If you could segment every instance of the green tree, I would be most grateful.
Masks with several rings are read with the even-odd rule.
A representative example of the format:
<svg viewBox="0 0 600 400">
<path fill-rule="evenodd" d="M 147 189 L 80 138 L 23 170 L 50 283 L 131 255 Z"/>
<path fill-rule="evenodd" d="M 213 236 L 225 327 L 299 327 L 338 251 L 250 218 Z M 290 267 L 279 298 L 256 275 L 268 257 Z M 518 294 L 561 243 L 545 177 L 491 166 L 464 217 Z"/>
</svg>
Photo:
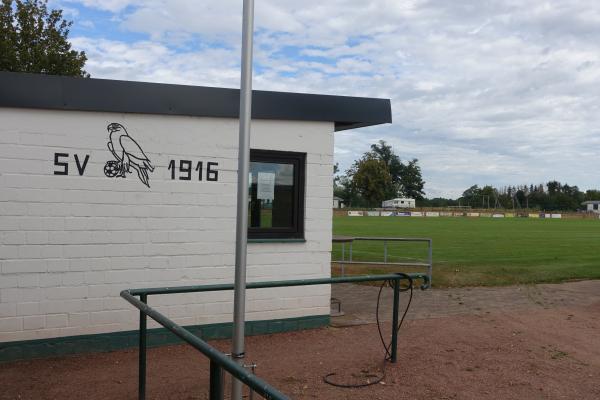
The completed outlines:
<svg viewBox="0 0 600 400">
<path fill-rule="evenodd" d="M 391 177 L 393 184 L 400 188 L 402 179 L 402 170 L 403 166 L 400 159 L 394 152 L 391 146 L 387 144 L 384 140 L 381 140 L 377 143 L 371 145 L 371 154 L 377 158 L 383 161 L 387 167 Z"/>
<path fill-rule="evenodd" d="M 492 208 L 495 206 L 496 196 L 496 192 L 494 188 L 490 185 L 485 185 L 480 191 L 481 198 L 479 203 L 482 208 Z"/>
<path fill-rule="evenodd" d="M 381 206 L 381 202 L 390 196 L 390 191 L 393 190 L 392 183 L 392 179 L 388 169 L 384 161 L 368 153 L 360 160 L 356 161 L 347 174 L 350 177 L 353 190 L 361 196 L 365 206 L 372 207 L 377 207 Z"/>
<path fill-rule="evenodd" d="M 361 200 L 352 184 L 352 180 L 345 176 L 340 176 L 336 186 L 334 186 L 334 195 L 342 199 L 347 207 L 353 207 L 360 206 Z"/>
<path fill-rule="evenodd" d="M 391 146 L 387 144 L 383 139 L 377 143 L 371 145 L 371 151 L 367 154 L 374 158 L 381 160 L 386 165 L 392 181 L 392 187 L 387 191 L 390 193 L 389 197 L 395 197 L 399 195 L 420 200 L 424 199 L 424 193 L 423 189 L 425 183 L 422 178 L 421 172 L 417 159 L 414 159 L 407 164 L 402 163 L 400 159 L 394 152 Z"/>
<path fill-rule="evenodd" d="M 485 186 L 481 189 L 476 185 L 472 186 L 464 192 L 461 198 L 465 205 L 471 205 L 477 207 L 481 206 L 487 200 L 486 196 L 490 196 L 490 205 L 498 205 L 503 208 L 525 208 L 551 211 L 556 210 L 576 210 L 581 208 L 581 203 L 586 200 L 594 198 L 600 198 L 600 191 L 596 190 L 589 190 L 585 193 L 581 192 L 578 187 L 552 180 L 545 185 L 511 185 L 496 189 L 490 186 Z M 495 202 L 491 202 L 492 196 Z"/>
<path fill-rule="evenodd" d="M 584 201 L 587 201 L 600 200 L 600 190 L 591 189 L 586 191 L 584 197 Z"/>
<path fill-rule="evenodd" d="M 336 175 L 339 173 L 339 165 L 340 164 L 336 163 L 335 164 L 333 167 L 333 184 L 334 192 L 336 188 L 340 179 L 340 176 Z"/>
<path fill-rule="evenodd" d="M 464 191 L 461 198 L 465 204 L 462 205 L 470 205 L 472 206 L 481 195 L 481 187 L 480 189 L 478 185 L 473 185 Z"/>
<path fill-rule="evenodd" d="M 428 198 L 423 199 L 420 203 L 422 207 L 444 207 L 455 206 L 459 205 L 458 201 L 453 199 L 443 198 L 439 197 L 435 197 L 437 198 L 427 199 Z"/>
<path fill-rule="evenodd" d="M 40 73 L 58 75 L 89 77 L 88 73 L 83 69 L 87 58 L 84 52 L 79 52 L 71 48 L 68 38 L 72 22 L 64 20 L 62 16 L 62 10 L 47 10 L 47 0 L 2 0 L 0 7 L 0 70 L 18 72 Z"/>
<path fill-rule="evenodd" d="M 555 181 L 549 181 L 547 184 L 547 186 L 549 194 L 555 194 L 560 192 L 562 188 L 562 186 L 560 182 L 553 180 Z"/>
<path fill-rule="evenodd" d="M 420 166 L 418 164 L 418 159 L 415 158 L 406 165 L 402 164 L 401 181 L 401 186 L 400 191 L 404 196 L 418 200 L 422 200 L 425 194 L 423 189 L 425 183 L 422 178 Z"/>
</svg>

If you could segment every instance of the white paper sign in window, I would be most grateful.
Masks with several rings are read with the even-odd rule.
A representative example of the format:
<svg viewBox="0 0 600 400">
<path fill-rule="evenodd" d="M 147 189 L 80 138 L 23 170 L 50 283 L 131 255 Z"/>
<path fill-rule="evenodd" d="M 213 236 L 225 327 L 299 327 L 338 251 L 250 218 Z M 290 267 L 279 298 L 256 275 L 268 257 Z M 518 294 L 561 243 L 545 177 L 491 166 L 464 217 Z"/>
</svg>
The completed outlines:
<svg viewBox="0 0 600 400">
<path fill-rule="evenodd" d="M 257 198 L 264 200 L 273 200 L 274 198 L 275 177 L 275 173 L 260 172 L 258 173 L 257 190 Z"/>
</svg>

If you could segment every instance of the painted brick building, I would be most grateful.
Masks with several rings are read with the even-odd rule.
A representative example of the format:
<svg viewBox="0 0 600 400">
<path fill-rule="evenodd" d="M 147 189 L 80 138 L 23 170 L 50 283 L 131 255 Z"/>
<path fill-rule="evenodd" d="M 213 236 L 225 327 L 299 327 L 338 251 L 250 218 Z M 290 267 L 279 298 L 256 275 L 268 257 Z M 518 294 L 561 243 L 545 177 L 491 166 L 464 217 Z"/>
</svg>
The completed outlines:
<svg viewBox="0 0 600 400">
<path fill-rule="evenodd" d="M 33 356 L 49 342 L 55 348 L 100 337 L 110 341 L 110 334 L 126 335 L 137 327 L 137 312 L 118 296 L 121 290 L 129 288 L 233 282 L 239 90 L 21 74 L 0 72 L 0 311 L 0 360 Z M 332 176 L 334 131 L 392 121 L 389 100 L 255 91 L 251 145 L 255 172 L 251 179 L 251 237 L 248 249 L 248 281 L 328 277 L 330 273 Z M 253 321 L 294 321 L 289 328 L 318 325 L 328 322 L 330 286 L 321 286 L 248 291 L 247 319 Z M 155 297 L 151 303 L 180 325 L 201 326 L 230 323 L 233 293 L 206 293 Z"/>
</svg>

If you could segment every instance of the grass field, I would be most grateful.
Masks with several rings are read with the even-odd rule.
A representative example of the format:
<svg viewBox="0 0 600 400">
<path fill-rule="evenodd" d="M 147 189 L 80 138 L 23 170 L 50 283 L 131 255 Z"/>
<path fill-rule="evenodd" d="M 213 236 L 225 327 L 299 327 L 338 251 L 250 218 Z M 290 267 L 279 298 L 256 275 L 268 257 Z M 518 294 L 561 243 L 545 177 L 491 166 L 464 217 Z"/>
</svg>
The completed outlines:
<svg viewBox="0 0 600 400">
<path fill-rule="evenodd" d="M 576 279 L 600 279 L 600 221 L 569 219 L 553 220 L 517 218 L 494 219 L 490 218 L 456 218 L 346 217 L 333 217 L 333 235 L 395 237 L 428 237 L 433 239 L 433 286 L 445 287 L 491 285 L 504 285 L 521 283 L 559 282 Z M 425 260 L 427 253 L 425 244 L 395 244 L 388 246 L 388 261 L 413 260 Z M 383 244 L 374 242 L 363 242 L 353 244 L 353 261 L 380 261 L 383 257 Z M 382 267 L 346 266 L 346 274 L 378 273 L 395 269 L 411 271 L 405 267 Z M 341 255 L 340 245 L 335 243 L 332 259 L 339 260 Z"/>
</svg>

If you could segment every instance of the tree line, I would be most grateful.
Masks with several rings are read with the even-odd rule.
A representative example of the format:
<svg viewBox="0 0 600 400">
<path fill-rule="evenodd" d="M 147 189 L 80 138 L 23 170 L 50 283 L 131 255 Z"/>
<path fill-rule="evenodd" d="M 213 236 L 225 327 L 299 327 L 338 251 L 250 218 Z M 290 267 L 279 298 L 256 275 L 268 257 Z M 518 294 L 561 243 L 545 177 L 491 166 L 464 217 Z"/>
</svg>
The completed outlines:
<svg viewBox="0 0 600 400">
<path fill-rule="evenodd" d="M 511 185 L 499 188 L 495 188 L 489 185 L 481 187 L 474 185 L 464 191 L 460 198 L 452 201 L 452 205 L 469 206 L 475 208 L 494 208 L 575 211 L 583 208 L 582 202 L 592 200 L 600 200 L 600 190 L 591 189 L 583 192 L 578 187 L 552 180 L 545 184 Z M 427 205 L 433 206 L 434 200 Z"/>
</svg>

